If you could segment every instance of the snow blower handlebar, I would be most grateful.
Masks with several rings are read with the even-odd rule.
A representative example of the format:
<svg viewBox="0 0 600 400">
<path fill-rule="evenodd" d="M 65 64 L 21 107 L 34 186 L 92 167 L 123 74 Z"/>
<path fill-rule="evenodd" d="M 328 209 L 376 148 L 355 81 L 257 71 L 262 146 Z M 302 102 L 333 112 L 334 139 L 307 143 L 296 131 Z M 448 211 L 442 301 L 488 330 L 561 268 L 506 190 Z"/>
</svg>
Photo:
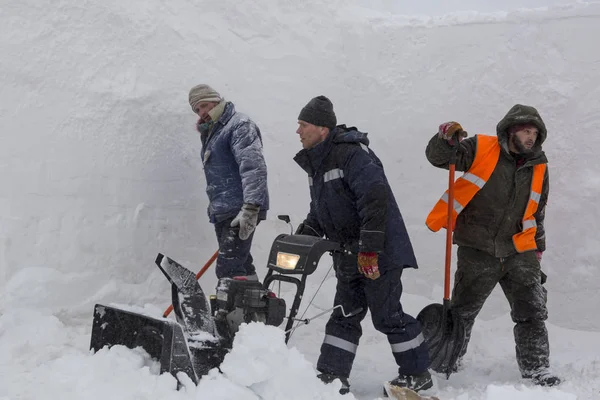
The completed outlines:
<svg viewBox="0 0 600 400">
<path fill-rule="evenodd" d="M 270 252 L 267 265 L 268 271 L 263 283 L 265 288 L 269 288 L 271 284 L 277 281 L 290 283 L 296 286 L 296 292 L 290 310 L 285 329 L 287 343 L 290 337 L 293 324 L 301 303 L 306 285 L 307 277 L 315 271 L 322 255 L 328 252 L 334 252 L 343 251 L 339 243 L 313 236 L 296 234 L 289 235 L 281 234 L 275 238 Z"/>
<path fill-rule="evenodd" d="M 292 224 L 291 225 L 291 220 L 289 216 L 287 215 L 278 215 L 278 219 L 283 221 L 287 223 L 290 227 L 291 231 L 290 230 L 290 234 L 293 234 L 294 232 L 294 228 Z"/>
</svg>

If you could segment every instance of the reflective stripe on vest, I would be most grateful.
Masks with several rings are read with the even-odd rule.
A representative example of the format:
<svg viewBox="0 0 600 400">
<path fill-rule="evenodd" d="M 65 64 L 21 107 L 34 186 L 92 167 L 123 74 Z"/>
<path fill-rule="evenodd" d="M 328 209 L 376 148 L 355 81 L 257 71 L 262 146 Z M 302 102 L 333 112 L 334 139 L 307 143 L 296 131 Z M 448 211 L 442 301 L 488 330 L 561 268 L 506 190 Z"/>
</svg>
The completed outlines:
<svg viewBox="0 0 600 400">
<path fill-rule="evenodd" d="M 475 195 L 485 184 L 491 175 L 495 168 L 500 155 L 500 147 L 497 137 L 484 135 L 476 135 L 477 141 L 477 146 L 474 160 L 469 170 L 456 180 L 454 185 L 454 199 L 452 221 L 453 228 L 458 215 Z M 448 193 L 448 189 L 436 204 L 427 217 L 426 224 L 432 231 L 436 232 L 443 228 L 447 229 Z"/>
<path fill-rule="evenodd" d="M 538 164 L 533 167 L 533 172 L 530 197 L 527 206 L 523 219 L 522 224 L 523 225 L 522 232 L 513 235 L 513 243 L 517 251 L 520 253 L 537 249 L 535 238 L 537 230 L 537 226 L 534 214 L 537 212 L 538 207 L 541 196 L 546 168 L 546 164 Z"/>
</svg>

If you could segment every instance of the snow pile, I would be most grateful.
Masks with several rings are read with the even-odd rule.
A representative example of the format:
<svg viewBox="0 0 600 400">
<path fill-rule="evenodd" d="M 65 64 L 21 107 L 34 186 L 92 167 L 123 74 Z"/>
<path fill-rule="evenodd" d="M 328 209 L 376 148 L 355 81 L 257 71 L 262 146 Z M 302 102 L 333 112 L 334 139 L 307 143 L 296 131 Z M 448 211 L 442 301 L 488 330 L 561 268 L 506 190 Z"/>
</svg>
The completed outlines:
<svg viewBox="0 0 600 400">
<path fill-rule="evenodd" d="M 340 387 L 339 381 L 326 386 L 317 378 L 314 368 L 295 347 L 290 349 L 285 344 L 283 331 L 277 328 L 265 326 L 257 323 L 252 323 L 248 325 L 243 325 L 235 338 L 233 351 L 227 355 L 221 367 L 224 376 L 231 381 L 250 388 L 255 395 L 254 399 L 288 399 L 292 400 L 311 399 L 352 399 L 353 396 L 348 397 L 340 395 L 338 391 Z M 202 391 L 207 383 L 201 382 L 198 391 Z"/>
<path fill-rule="evenodd" d="M 0 387 L 0 398 L 45 400 L 58 398 L 83 400 L 122 399 L 161 399 L 166 400 L 205 399 L 274 400 L 283 398 L 293 400 L 316 399 L 322 400 L 353 399 L 353 394 L 343 396 L 338 393 L 339 382 L 325 385 L 318 380 L 313 365 L 294 347 L 285 346 L 283 330 L 257 323 L 243 324 L 235 339 L 234 348 L 226 357 L 222 367 L 222 374 L 215 369 L 196 386 L 185 376 L 179 376 L 185 386 L 177 392 L 175 378 L 168 374 L 158 375 L 159 365 L 151 360 L 143 350 L 131 350 L 121 346 L 101 350 L 93 356 L 85 350 L 90 338 L 85 330 L 70 327 L 54 316 L 30 311 L 0 315 L 0 373 L 3 383 Z M 496 384 L 468 390 L 461 386 L 459 373 L 455 387 L 444 388 L 439 394 L 444 400 L 505 400 L 509 398 L 516 400 L 575 400 L 589 397 L 578 397 L 563 388 L 549 389 L 520 385 Z M 374 399 L 381 390 L 382 379 L 373 374 L 371 378 L 377 390 L 364 399 Z M 480 379 L 476 373 L 468 379 Z M 378 358 L 372 353 L 373 362 Z M 487 368 L 482 364 L 478 370 Z"/>
<path fill-rule="evenodd" d="M 140 349 L 131 350 L 119 345 L 109 349 L 105 348 L 93 355 L 85 350 L 90 338 L 87 332 L 70 328 L 54 316 L 34 312 L 22 312 L 0 315 L 0 375 L 3 383 L 0 387 L 0 398 L 15 399 L 42 399 L 71 398 L 95 400 L 106 399 L 231 399 L 272 400 L 284 398 L 293 399 L 341 399 L 335 384 L 325 385 L 317 379 L 313 366 L 294 348 L 290 349 L 285 345 L 283 330 L 255 323 L 243 326 L 235 340 L 234 350 L 227 356 L 222 366 L 223 374 L 214 369 L 196 388 L 187 376 L 180 376 L 185 388 L 176 392 L 176 379 L 169 374 L 157 375 L 161 367 Z"/>
</svg>

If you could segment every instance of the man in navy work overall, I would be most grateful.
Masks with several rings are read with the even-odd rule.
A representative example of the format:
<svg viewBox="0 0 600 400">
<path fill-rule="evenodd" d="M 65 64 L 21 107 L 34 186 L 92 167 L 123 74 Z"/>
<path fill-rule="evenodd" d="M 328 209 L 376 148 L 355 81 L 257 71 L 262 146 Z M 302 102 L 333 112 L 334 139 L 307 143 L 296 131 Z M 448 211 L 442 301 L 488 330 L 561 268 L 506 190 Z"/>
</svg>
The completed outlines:
<svg viewBox="0 0 600 400">
<path fill-rule="evenodd" d="M 263 154 L 262 140 L 259 128 L 249 117 L 236 111 L 233 103 L 224 100 L 219 93 L 206 84 L 201 84 L 192 88 L 189 93 L 189 102 L 192 109 L 199 117 L 197 128 L 201 135 L 202 149 L 202 158 L 207 185 L 206 190 L 209 200 L 208 215 L 215 228 L 219 249 L 216 268 L 216 274 L 218 278 L 244 277 L 250 280 L 258 280 L 250 251 L 254 232 L 259 221 L 265 219 L 269 204 L 269 198 L 267 184 L 267 169 Z"/>
<path fill-rule="evenodd" d="M 342 383 L 341 394 L 349 391 L 349 377 L 362 332 L 361 323 L 369 309 L 376 329 L 386 335 L 398 368 L 398 376 L 391 384 L 419 391 L 432 387 L 428 353 L 418 321 L 404 312 L 401 303 L 402 286 L 401 277 L 404 268 L 418 268 L 415 256 L 402 216 L 386 177 L 380 160 L 370 148 L 366 133 L 342 125 L 336 126 L 337 122 L 331 101 L 324 95 L 312 99 L 301 111 L 298 118 L 298 132 L 303 148 L 293 159 L 308 173 L 311 199 L 310 212 L 295 233 L 323 237 L 341 243 L 347 250 L 342 254 L 334 254 L 334 261 L 337 283 L 334 305 L 342 305 L 346 313 L 362 307 L 362 312 L 346 319 L 339 308 L 334 310 L 328 322 L 317 367 L 321 381 L 330 382 L 338 378 Z"/>
</svg>

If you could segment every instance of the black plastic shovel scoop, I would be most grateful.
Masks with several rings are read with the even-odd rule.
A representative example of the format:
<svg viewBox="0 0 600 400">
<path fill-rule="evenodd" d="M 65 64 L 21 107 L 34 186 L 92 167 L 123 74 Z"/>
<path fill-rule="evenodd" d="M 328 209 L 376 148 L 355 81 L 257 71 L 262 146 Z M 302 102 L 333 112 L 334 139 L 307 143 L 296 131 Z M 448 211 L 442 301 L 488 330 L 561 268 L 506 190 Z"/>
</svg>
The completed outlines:
<svg viewBox="0 0 600 400">
<path fill-rule="evenodd" d="M 458 138 L 455 138 L 457 144 L 454 148 L 450 161 L 449 168 L 448 213 L 446 244 L 444 293 L 443 304 L 431 304 L 427 306 L 418 314 L 417 319 L 421 324 L 424 338 L 429 350 L 431 364 L 430 368 L 439 373 L 444 373 L 449 378 L 459 357 L 465 342 L 465 327 L 463 321 L 456 314 L 452 312 L 450 298 L 450 274 L 452 243 L 453 221 L 452 215 L 454 200 L 454 189 L 456 154 L 458 146 Z"/>
</svg>

